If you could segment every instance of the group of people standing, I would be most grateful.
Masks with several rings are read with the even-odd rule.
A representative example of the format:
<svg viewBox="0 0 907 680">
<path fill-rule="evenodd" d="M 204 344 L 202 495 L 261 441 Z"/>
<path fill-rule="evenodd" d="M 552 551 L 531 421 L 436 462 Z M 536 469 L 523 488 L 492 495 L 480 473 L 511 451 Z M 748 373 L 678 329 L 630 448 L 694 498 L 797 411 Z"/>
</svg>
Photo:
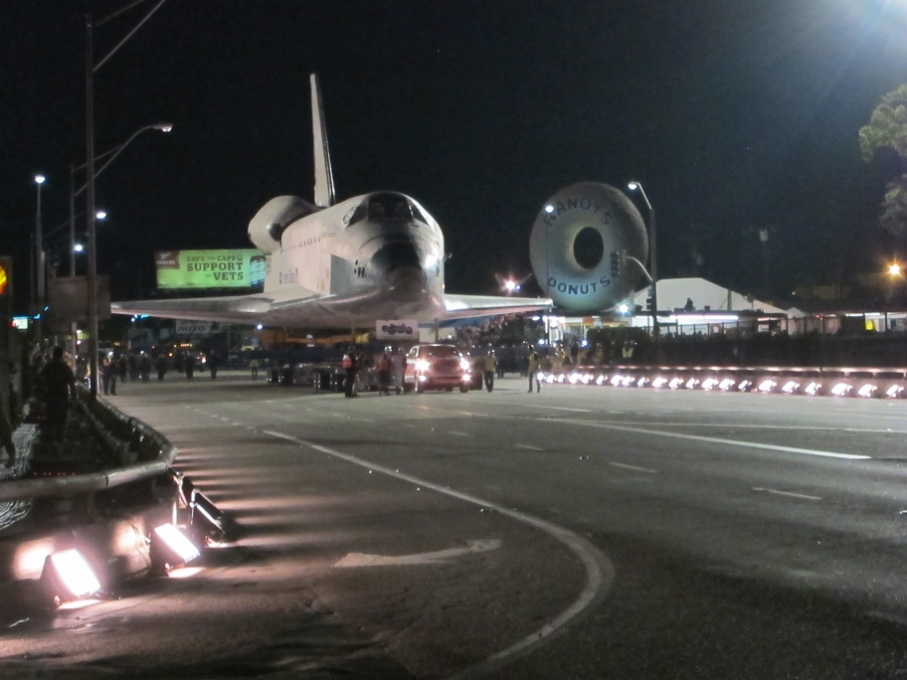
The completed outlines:
<svg viewBox="0 0 907 680">
<path fill-rule="evenodd" d="M 142 351 L 105 357 L 100 368 L 101 381 L 104 395 L 116 395 L 117 382 L 137 381 L 150 382 L 152 366 L 156 372 L 158 381 L 163 381 L 171 366 L 182 376 L 189 380 L 193 380 L 198 361 L 193 353 L 175 352 L 170 360 L 162 351 L 154 359 L 147 353 Z M 219 357 L 215 351 L 210 351 L 205 356 L 205 367 L 209 370 L 212 379 L 216 379 L 219 366 Z"/>
<path fill-rule="evenodd" d="M 402 389 L 403 369 L 405 363 L 405 356 L 399 351 L 385 351 L 375 359 L 374 364 L 378 380 L 379 396 L 390 395 L 392 386 L 398 393 Z M 356 383 L 358 374 L 365 362 L 365 356 L 361 353 L 356 353 L 352 347 L 344 355 L 342 361 L 342 367 L 344 371 L 344 391 L 345 397 L 356 397 Z"/>
<path fill-rule="evenodd" d="M 487 391 L 492 392 L 494 385 L 495 374 L 497 373 L 499 377 L 503 377 L 496 357 L 493 350 L 489 350 L 483 360 L 484 383 Z M 535 392 L 540 392 L 540 384 L 539 374 L 541 370 L 541 359 L 537 351 L 532 350 L 529 355 L 527 361 L 527 371 L 529 379 L 529 393 L 533 392 L 533 384 L 535 387 Z"/>
</svg>

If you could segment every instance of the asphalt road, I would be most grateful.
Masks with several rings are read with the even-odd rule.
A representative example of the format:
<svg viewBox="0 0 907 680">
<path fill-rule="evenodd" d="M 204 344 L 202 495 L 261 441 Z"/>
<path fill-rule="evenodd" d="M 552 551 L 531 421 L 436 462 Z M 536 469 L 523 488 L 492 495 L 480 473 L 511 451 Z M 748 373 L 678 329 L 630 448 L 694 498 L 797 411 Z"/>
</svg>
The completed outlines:
<svg viewBox="0 0 907 680">
<path fill-rule="evenodd" d="M 495 391 L 359 398 L 273 386 L 229 372 L 218 377 L 122 385 L 114 403 L 163 431 L 180 450 L 176 465 L 239 522 L 238 543 L 213 551 L 192 578 L 132 583 L 119 599 L 7 630 L 0 638 L 0 677 L 28 677 L 37 669 L 61 677 L 298 677 L 675 678 L 893 678 L 907 675 L 907 487 L 906 402 L 560 386 L 528 394 L 523 380 L 504 379 Z"/>
</svg>

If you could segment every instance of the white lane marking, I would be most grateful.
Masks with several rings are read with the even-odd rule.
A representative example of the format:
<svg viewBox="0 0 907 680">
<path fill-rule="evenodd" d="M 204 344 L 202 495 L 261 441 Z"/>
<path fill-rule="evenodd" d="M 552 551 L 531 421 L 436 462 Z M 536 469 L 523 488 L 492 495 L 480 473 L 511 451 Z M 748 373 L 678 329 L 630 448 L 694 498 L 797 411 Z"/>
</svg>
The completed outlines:
<svg viewBox="0 0 907 680">
<path fill-rule="evenodd" d="M 380 566 L 404 566 L 446 563 L 452 558 L 498 549 L 502 542 L 498 539 L 467 540 L 467 547 L 449 549 L 417 554 L 390 556 L 372 554 L 350 553 L 333 565 L 334 567 L 349 568 Z"/>
<path fill-rule="evenodd" d="M 267 430 L 266 434 L 296 443 L 359 466 L 456 498 L 483 508 L 489 508 L 501 514 L 539 529 L 562 543 L 580 559 L 586 572 L 586 583 L 579 595 L 570 606 L 538 629 L 514 644 L 494 654 L 481 663 L 451 677 L 451 680 L 478 676 L 502 665 L 507 658 L 523 653 L 540 644 L 604 597 L 613 584 L 615 574 L 613 565 L 604 553 L 580 535 L 550 522 L 515 510 L 486 501 L 480 498 L 429 482 L 339 451 L 299 439 L 290 435 Z"/>
<path fill-rule="evenodd" d="M 515 444 L 515 448 L 523 449 L 532 451 L 536 451 L 540 452 L 545 450 L 543 448 L 530 445 L 526 444 Z"/>
<path fill-rule="evenodd" d="M 723 444 L 727 445 L 815 456 L 849 460 L 869 460 L 872 456 L 857 454 L 850 454 L 792 447 L 762 443 L 686 434 L 601 423 L 576 420 L 549 421 L 555 422 L 637 433 L 694 441 Z"/>
<path fill-rule="evenodd" d="M 530 407 L 541 408 L 547 410 L 556 410 L 572 412 L 589 413 L 594 412 L 590 409 L 568 407 L 563 407 L 544 404 L 524 403 L 520 403 L 521 407 L 525 406 Z M 476 403 L 476 399 L 463 399 L 466 400 Z M 429 407 L 421 407 L 426 409 Z"/>
<path fill-rule="evenodd" d="M 791 430 L 800 431 L 835 432 L 896 434 L 907 434 L 907 430 L 894 430 L 890 428 L 878 429 L 846 427 L 816 426 L 780 425 L 741 423 L 695 422 L 659 422 L 657 425 L 669 427 L 686 427 L 731 429 L 735 428 L 746 429 L 776 430 L 783 431 Z M 651 421 L 614 421 L 613 424 L 626 426 L 645 425 L 651 426 L 655 424 Z M 597 421 L 601 423 L 612 424 L 612 421 Z"/>
<path fill-rule="evenodd" d="M 460 431 L 447 431 L 448 434 L 459 436 L 470 436 L 469 433 L 464 432 Z"/>
<path fill-rule="evenodd" d="M 643 472 L 653 474 L 657 474 L 657 470 L 636 466 L 632 465 L 612 462 L 607 463 L 612 466 L 624 469 Z"/>
<path fill-rule="evenodd" d="M 753 487 L 752 490 L 758 492 L 797 498 L 801 499 L 817 501 L 822 500 L 821 497 L 773 489 L 760 487 Z"/>
<path fill-rule="evenodd" d="M 540 408 L 564 411 L 586 413 L 590 413 L 593 411 L 590 409 L 576 408 L 534 404 L 521 404 L 521 406 L 528 406 Z"/>
</svg>

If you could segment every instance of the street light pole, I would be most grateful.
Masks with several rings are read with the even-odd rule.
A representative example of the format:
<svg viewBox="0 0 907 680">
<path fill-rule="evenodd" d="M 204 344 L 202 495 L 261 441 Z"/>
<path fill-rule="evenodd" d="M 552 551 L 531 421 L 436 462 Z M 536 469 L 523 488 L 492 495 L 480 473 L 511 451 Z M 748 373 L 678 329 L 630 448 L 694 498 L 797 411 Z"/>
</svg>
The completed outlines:
<svg viewBox="0 0 907 680">
<path fill-rule="evenodd" d="M 75 260 L 75 169 L 71 163 L 70 168 L 70 195 L 69 208 L 70 212 L 69 227 L 69 273 L 70 277 L 76 277 Z M 76 320 L 70 321 L 70 337 L 72 369 L 75 372 L 78 366 L 77 358 L 78 356 L 78 325 Z"/>
<path fill-rule="evenodd" d="M 75 168 L 71 163 L 70 171 L 69 220 L 69 276 L 73 278 L 76 274 L 75 269 L 75 191 L 74 186 Z"/>
<path fill-rule="evenodd" d="M 546 254 L 545 277 L 544 289 L 546 297 L 550 298 L 550 283 L 551 279 L 550 272 L 550 220 L 546 220 Z M 551 343 L 550 332 L 550 320 L 551 308 L 549 308 L 545 317 L 546 349 L 548 353 Z M 547 214 L 551 215 L 555 209 L 553 205 L 547 204 L 544 209 Z"/>
<path fill-rule="evenodd" d="M 45 304 L 45 261 L 43 244 L 41 202 L 41 188 L 46 179 L 45 175 L 39 174 L 34 177 L 37 187 L 36 219 L 35 226 L 35 266 L 36 288 L 36 310 L 38 318 L 36 322 L 37 335 L 39 347 L 43 347 L 42 330 L 40 320 Z"/>
<path fill-rule="evenodd" d="M 657 271 L 656 223 L 655 220 L 655 211 L 649 200 L 645 191 L 641 183 L 634 181 L 627 184 L 630 190 L 639 190 L 646 205 L 649 213 L 650 266 L 652 297 L 653 334 L 656 340 L 659 336 L 658 310 L 657 295 L 657 284 L 658 280 Z"/>
<path fill-rule="evenodd" d="M 99 374 L 98 349 L 98 317 L 95 215 L 94 126 L 93 99 L 93 79 L 94 69 L 93 46 L 93 23 L 89 14 L 86 18 L 86 158 L 87 180 L 87 203 L 86 214 L 88 249 L 87 278 L 89 350 L 90 396 L 92 400 L 96 399 Z"/>
</svg>

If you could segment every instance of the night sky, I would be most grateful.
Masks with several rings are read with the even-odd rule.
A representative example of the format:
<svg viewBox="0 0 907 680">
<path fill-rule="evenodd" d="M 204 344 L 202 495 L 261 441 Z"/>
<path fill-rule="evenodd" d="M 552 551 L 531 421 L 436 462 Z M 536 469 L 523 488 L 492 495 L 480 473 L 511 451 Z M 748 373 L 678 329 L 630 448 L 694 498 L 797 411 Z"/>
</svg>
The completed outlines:
<svg viewBox="0 0 907 680">
<path fill-rule="evenodd" d="M 452 258 L 447 265 L 447 290 L 466 293 L 498 293 L 495 274 L 529 274 L 528 239 L 533 220 L 548 196 L 569 183 L 594 179 L 622 188 L 632 179 L 641 181 L 657 211 L 660 276 L 696 275 L 777 300 L 799 284 L 841 281 L 876 267 L 898 244 L 882 236 L 877 220 L 886 180 L 899 169 L 885 154 L 869 165 L 860 160 L 857 133 L 883 95 L 907 80 L 907 3 L 890 0 L 669 0 L 661 1 L 405 0 L 169 0 L 96 75 L 96 153 L 115 147 L 144 125 L 172 121 L 173 133 L 145 132 L 98 180 L 97 203 L 111 214 L 99 227 L 99 271 L 112 274 L 115 300 L 154 295 L 152 252 L 157 249 L 247 247 L 246 224 L 265 200 L 284 193 L 312 199 L 313 176 L 308 73 L 320 73 L 338 198 L 380 189 L 398 190 L 417 198 L 441 223 Z M 59 0 L 6 0 L 0 31 L 0 141 L 0 251 L 15 256 L 17 297 L 27 298 L 28 242 L 35 221 L 36 171 L 49 177 L 42 190 L 45 233 L 68 219 L 68 165 L 84 163 L 85 13 L 104 17 L 127 2 Z M 150 0 L 95 30 L 95 56 L 105 55 L 154 3 Z M 768 228 L 770 263 L 765 277 L 758 230 Z"/>
</svg>

